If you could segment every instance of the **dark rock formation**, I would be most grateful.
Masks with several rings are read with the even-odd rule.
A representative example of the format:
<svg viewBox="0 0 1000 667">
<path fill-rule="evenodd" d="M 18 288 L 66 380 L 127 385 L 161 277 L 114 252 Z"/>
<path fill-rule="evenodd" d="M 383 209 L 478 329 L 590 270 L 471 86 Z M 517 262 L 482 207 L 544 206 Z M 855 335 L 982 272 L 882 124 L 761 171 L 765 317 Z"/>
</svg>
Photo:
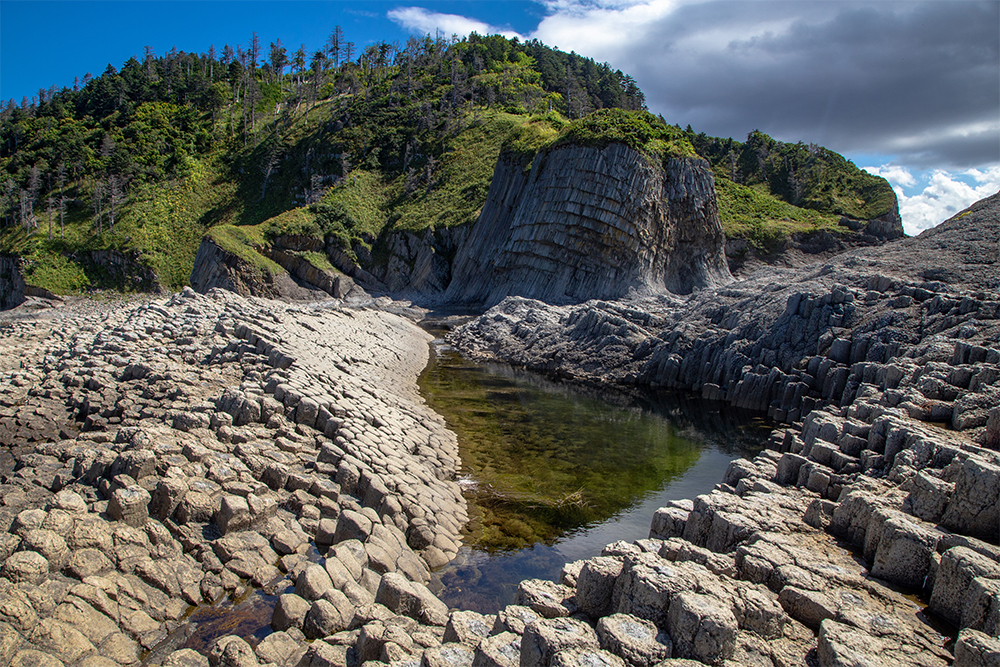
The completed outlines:
<svg viewBox="0 0 1000 667">
<path fill-rule="evenodd" d="M 279 296 L 267 274 L 256 269 L 245 260 L 232 253 L 226 251 L 206 236 L 202 241 L 195 259 L 190 279 L 191 286 L 196 292 L 205 293 L 214 288 L 225 289 L 244 296 L 254 295 L 271 298 Z"/>
<path fill-rule="evenodd" d="M 457 255 L 446 297 L 449 301 L 476 304 L 494 304 L 511 294 L 559 303 L 577 302 L 592 298 L 619 298 L 631 292 L 646 294 L 668 291 L 683 294 L 700 287 L 723 284 L 729 277 L 723 252 L 723 236 L 717 210 L 712 172 L 702 159 L 671 159 L 661 166 L 646 156 L 621 144 L 612 144 L 603 149 L 565 145 L 536 155 L 530 166 L 513 154 L 501 154 L 483 211 L 470 236 Z"/>
<path fill-rule="evenodd" d="M 372 269 L 391 293 L 401 294 L 435 295 L 443 293 L 449 286 L 452 276 L 452 262 L 458 250 L 468 237 L 471 227 L 467 225 L 453 228 L 429 229 L 421 233 L 397 232 L 389 235 L 385 243 L 389 254 L 389 259 L 384 265 Z"/>
<path fill-rule="evenodd" d="M 920 342 L 947 331 L 970 342 L 997 334 L 999 301 L 996 297 L 1000 196 L 994 196 L 917 238 L 900 240 L 882 247 L 850 251 L 825 264 L 793 269 L 766 268 L 721 289 L 704 290 L 684 301 L 669 296 L 621 301 L 595 301 L 575 307 L 555 307 L 512 297 L 452 335 L 464 352 L 601 383 L 637 384 L 689 390 L 745 408 L 769 411 L 780 420 L 795 421 L 823 402 L 850 402 L 863 383 L 906 372 L 904 368 L 889 372 L 884 366 Z M 955 398 L 947 392 L 927 398 L 948 402 L 933 409 L 938 421 L 955 421 L 952 413 L 981 409 L 973 398 L 951 405 Z"/>
<path fill-rule="evenodd" d="M 20 258 L 5 255 L 0 257 L 0 310 L 7 310 L 21 304 L 25 299 L 25 283 L 20 266 Z"/>
<path fill-rule="evenodd" d="M 287 271 L 273 274 L 222 248 L 207 236 L 202 241 L 196 256 L 190 279 L 191 286 L 196 292 L 205 293 L 214 288 L 220 288 L 245 296 L 257 296 L 266 298 L 290 300 L 313 300 L 331 297 L 338 298 L 348 298 L 358 301 L 368 301 L 371 297 L 348 276 L 332 271 L 319 269 L 301 257 L 281 247 L 273 246 L 268 249 L 268 257 Z M 294 240 L 290 240 L 291 247 L 296 247 Z M 281 237 L 288 240 L 293 237 Z"/>
</svg>

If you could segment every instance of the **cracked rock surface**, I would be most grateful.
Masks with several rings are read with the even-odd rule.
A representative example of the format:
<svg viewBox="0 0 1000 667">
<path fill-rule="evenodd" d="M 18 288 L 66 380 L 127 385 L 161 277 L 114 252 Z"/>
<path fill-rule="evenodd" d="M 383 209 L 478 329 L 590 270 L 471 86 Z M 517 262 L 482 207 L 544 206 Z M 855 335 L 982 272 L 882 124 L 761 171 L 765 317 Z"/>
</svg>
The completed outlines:
<svg viewBox="0 0 1000 667">
<path fill-rule="evenodd" d="M 648 539 L 607 544 L 600 556 L 565 565 L 560 581 L 521 581 L 515 603 L 492 616 L 450 610 L 427 589 L 428 572 L 454 555 L 467 510 L 453 477 L 459 460 L 455 438 L 417 396 L 414 379 L 426 360 L 426 334 L 395 315 L 372 309 L 344 310 L 335 303 L 293 306 L 216 291 L 122 304 L 83 303 L 46 317 L 5 319 L 0 327 L 0 432 L 5 458 L 0 488 L 0 664 L 105 667 L 140 664 L 186 666 L 641 666 L 992 665 L 1000 661 L 1000 298 L 997 269 L 1000 196 L 985 200 L 933 231 L 871 251 L 851 251 L 820 266 L 772 271 L 686 297 L 654 297 L 562 307 L 509 298 L 452 336 L 465 352 L 552 371 L 587 382 L 666 386 L 768 412 L 779 425 L 757 458 L 734 461 L 712 493 L 670 503 L 653 515 Z M 190 607 L 259 587 L 277 595 L 268 637 L 223 635 L 202 655 L 175 642 Z"/>
<path fill-rule="evenodd" d="M 305 638 L 328 638 L 407 614 L 412 624 L 430 624 L 426 635 L 437 641 L 448 619 L 447 609 L 426 590 L 429 568 L 447 562 L 457 550 L 458 529 L 467 519 L 465 502 L 453 480 L 458 458 L 456 439 L 416 393 L 415 378 L 426 362 L 428 336 L 403 318 L 373 309 L 346 310 L 332 302 L 306 307 L 248 298 L 217 290 L 204 297 L 187 290 L 166 299 L 112 304 L 81 302 L 36 318 L 8 318 L 0 327 L 3 367 L 0 432 L 7 460 L 0 476 L 0 519 L 5 529 L 0 545 L 0 664 L 98 666 L 144 664 L 295 664 L 306 654 Z M 272 622 L 279 631 L 257 644 L 218 641 L 211 657 L 173 649 L 189 609 L 260 587 L 282 595 Z M 337 650 L 339 640 L 309 647 L 311 654 Z M 309 557 L 311 543 L 322 548 L 326 558 Z"/>
</svg>

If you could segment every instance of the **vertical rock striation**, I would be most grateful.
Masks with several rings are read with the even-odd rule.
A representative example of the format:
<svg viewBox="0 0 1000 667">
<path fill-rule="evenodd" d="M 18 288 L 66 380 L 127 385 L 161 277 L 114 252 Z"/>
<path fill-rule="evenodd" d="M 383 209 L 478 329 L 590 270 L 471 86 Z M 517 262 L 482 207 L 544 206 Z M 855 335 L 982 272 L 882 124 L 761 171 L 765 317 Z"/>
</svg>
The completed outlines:
<svg viewBox="0 0 1000 667">
<path fill-rule="evenodd" d="M 530 164 L 512 153 L 501 154 L 482 213 L 469 238 L 457 254 L 446 299 L 455 302 L 491 305 L 513 294 L 559 303 L 578 302 L 593 298 L 618 298 L 630 293 L 688 293 L 699 287 L 721 284 L 730 278 L 723 251 L 724 239 L 718 215 L 712 171 L 702 159 L 679 158 L 659 162 L 627 146 L 613 143 L 604 148 L 564 145 L 538 154 Z"/>
<path fill-rule="evenodd" d="M 16 307 L 25 300 L 25 282 L 21 270 L 19 257 L 6 256 L 0 256 L 0 310 L 5 310 Z"/>
</svg>

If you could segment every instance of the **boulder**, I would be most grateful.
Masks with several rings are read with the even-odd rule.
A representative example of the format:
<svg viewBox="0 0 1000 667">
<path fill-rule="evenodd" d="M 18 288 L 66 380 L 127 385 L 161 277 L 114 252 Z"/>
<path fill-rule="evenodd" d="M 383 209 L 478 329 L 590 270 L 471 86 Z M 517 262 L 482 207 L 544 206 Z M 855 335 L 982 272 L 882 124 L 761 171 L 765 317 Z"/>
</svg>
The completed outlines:
<svg viewBox="0 0 1000 667">
<path fill-rule="evenodd" d="M 1000 639 L 966 627 L 959 634 L 955 646 L 955 660 L 952 667 L 1000 667 Z"/>
<path fill-rule="evenodd" d="M 375 597 L 375 602 L 382 604 L 394 612 L 414 619 L 423 624 L 439 626 L 445 626 L 449 620 L 447 606 L 437 598 L 423 584 L 408 581 L 405 577 L 397 573 L 386 573 L 381 578 Z"/>
<path fill-rule="evenodd" d="M 476 650 L 472 665 L 476 667 L 520 667 L 520 650 L 521 636 L 511 632 L 500 632 L 482 640 Z"/>
<path fill-rule="evenodd" d="M 349 628 L 353 613 L 353 608 L 342 593 L 334 589 L 333 593 L 338 594 L 344 601 L 340 604 L 335 604 L 326 598 L 317 600 L 311 605 L 303 621 L 302 630 L 306 637 L 310 639 L 323 638 Z"/>
<path fill-rule="evenodd" d="M 543 619 L 527 626 L 521 639 L 521 647 L 520 666 L 525 667 L 549 667 L 556 653 L 569 649 L 581 649 L 600 650 L 599 642 L 595 631 L 586 624 L 576 619 L 559 617 Z"/>
<path fill-rule="evenodd" d="M 817 655 L 821 667 L 830 667 L 851 665 L 853 667 L 880 667 L 885 664 L 883 655 L 884 645 L 879 639 L 854 627 L 837 622 L 831 619 L 825 619 L 820 626 L 817 647 Z"/>
<path fill-rule="evenodd" d="M 311 607 L 310 602 L 304 598 L 292 593 L 287 593 L 279 596 L 273 611 L 271 623 L 271 627 L 278 631 L 283 631 L 293 627 L 301 629 L 305 618 Z"/>
<path fill-rule="evenodd" d="M 671 657 L 673 645 L 671 638 L 660 630 L 651 622 L 626 614 L 616 614 L 599 619 L 596 629 L 601 648 L 621 658 L 629 665 L 636 667 L 651 667 L 661 661 Z"/>
<path fill-rule="evenodd" d="M 961 621 L 966 593 L 975 577 L 981 577 L 992 579 L 1000 579 L 1000 564 L 988 557 L 966 547 L 957 546 L 949 549 L 943 554 L 935 577 L 929 604 L 931 610 L 956 625 Z"/>
<path fill-rule="evenodd" d="M 442 641 L 446 643 L 451 642 L 458 642 L 476 649 L 482 640 L 489 636 L 494 621 L 474 611 L 457 611 L 451 613 L 444 633 Z"/>
<path fill-rule="evenodd" d="M 606 557 L 591 558 L 585 562 L 577 579 L 576 590 L 576 604 L 579 610 L 596 619 L 606 615 L 610 610 L 615 583 L 623 568 L 623 562 L 620 558 Z"/>
<path fill-rule="evenodd" d="M 667 626 L 669 634 L 674 642 L 674 651 L 678 657 L 695 659 L 710 664 L 718 664 L 733 655 L 738 627 L 737 621 L 730 608 L 714 597 L 687 591 L 678 594 L 670 605 L 667 617 Z"/>
<path fill-rule="evenodd" d="M 317 564 L 310 564 L 301 571 L 296 579 L 295 586 L 295 594 L 307 600 L 316 600 L 322 597 L 329 591 L 335 589 L 329 575 L 323 567 Z"/>
<path fill-rule="evenodd" d="M 976 456 L 970 456 L 959 464 L 955 480 L 955 487 L 940 523 L 952 531 L 994 541 L 997 537 L 997 528 L 1000 524 L 1000 466 L 989 463 Z"/>
<path fill-rule="evenodd" d="M 122 521 L 133 527 L 140 527 L 144 525 L 149 516 L 148 509 L 151 499 L 149 492 L 137 485 L 117 489 L 113 492 L 108 505 L 108 514 L 113 520 Z"/>
<path fill-rule="evenodd" d="M 48 561 L 39 553 L 32 551 L 19 551 L 7 558 L 0 569 L 0 574 L 14 583 L 20 583 L 24 582 L 38 585 L 47 578 L 50 569 Z"/>
</svg>

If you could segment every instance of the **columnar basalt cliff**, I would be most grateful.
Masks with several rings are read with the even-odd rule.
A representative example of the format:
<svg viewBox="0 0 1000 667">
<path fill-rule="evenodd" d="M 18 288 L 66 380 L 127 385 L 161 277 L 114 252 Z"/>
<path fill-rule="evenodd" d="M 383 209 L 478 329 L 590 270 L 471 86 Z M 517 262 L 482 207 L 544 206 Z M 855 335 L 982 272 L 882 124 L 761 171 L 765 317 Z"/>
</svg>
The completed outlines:
<svg viewBox="0 0 1000 667">
<path fill-rule="evenodd" d="M 721 284 L 729 278 L 723 250 L 724 241 L 715 198 L 713 174 L 704 160 L 689 158 L 671 159 L 661 163 L 623 144 L 612 143 L 603 148 L 564 145 L 539 153 L 530 164 L 510 152 L 500 156 L 486 203 L 468 241 L 461 247 L 453 267 L 453 278 L 446 295 L 448 301 L 492 305 L 512 294 L 558 303 L 577 302 L 593 298 L 618 298 L 630 293 L 687 293 L 698 287 Z"/>
</svg>

